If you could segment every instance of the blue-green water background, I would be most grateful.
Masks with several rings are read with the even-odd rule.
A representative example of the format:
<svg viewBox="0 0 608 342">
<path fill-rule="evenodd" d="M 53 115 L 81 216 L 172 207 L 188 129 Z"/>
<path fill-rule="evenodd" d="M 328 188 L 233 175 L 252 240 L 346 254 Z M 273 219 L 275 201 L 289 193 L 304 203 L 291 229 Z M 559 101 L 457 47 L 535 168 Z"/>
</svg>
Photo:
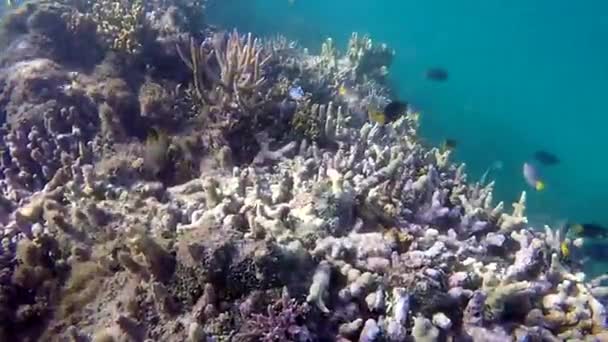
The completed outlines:
<svg viewBox="0 0 608 342">
<path fill-rule="evenodd" d="M 541 194 L 528 189 L 529 218 L 534 223 L 554 223 L 560 220 L 589 221 L 608 224 L 608 157 L 605 133 L 608 123 L 608 2 L 597 0 L 582 2 L 559 0 L 486 0 L 482 1 L 426 0 L 296 0 L 292 6 L 288 0 L 221 0 L 209 7 L 209 21 L 225 27 L 233 27 L 263 35 L 280 33 L 315 51 L 326 37 L 332 37 L 343 50 L 352 31 L 368 33 L 377 41 L 385 42 L 396 50 L 396 58 L 391 69 L 391 76 L 400 96 L 422 111 L 422 134 L 435 144 L 447 137 L 456 139 L 459 143 L 455 158 L 466 163 L 471 179 L 476 179 L 496 160 L 502 161 L 505 167 L 494 175 L 497 182 L 495 197 L 510 203 L 526 186 L 521 175 L 523 162 L 530 159 L 536 149 L 545 149 L 558 155 L 562 161 L 557 167 L 540 169 L 548 187 Z M 449 70 L 449 80 L 444 83 L 431 82 L 424 77 L 426 68 L 440 66 Z"/>
</svg>

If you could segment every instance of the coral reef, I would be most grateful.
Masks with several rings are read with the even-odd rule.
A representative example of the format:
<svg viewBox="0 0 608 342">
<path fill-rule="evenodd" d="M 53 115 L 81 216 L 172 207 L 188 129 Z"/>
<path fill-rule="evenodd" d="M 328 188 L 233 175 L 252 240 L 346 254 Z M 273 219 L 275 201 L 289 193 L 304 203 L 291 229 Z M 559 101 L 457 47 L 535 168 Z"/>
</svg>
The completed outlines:
<svg viewBox="0 0 608 342">
<path fill-rule="evenodd" d="M 564 243 L 574 254 L 581 245 L 548 226 L 541 232 L 527 225 L 525 191 L 509 214 L 491 200 L 494 183 L 468 183 L 464 167 L 451 162 L 449 153 L 418 142 L 418 114 L 411 111 L 386 126 L 366 121 L 367 108 L 391 101 L 385 81 L 394 53 L 390 48 L 354 33 L 344 54 L 329 40 L 323 43 L 320 55 L 313 55 L 283 37 L 265 39 L 236 31 L 224 32 L 200 22 L 204 5 L 195 1 L 44 1 L 27 3 L 8 12 L 2 28 L 2 43 L 8 47 L 0 58 L 0 92 L 2 135 L 0 142 L 0 340 L 13 341 L 329 341 L 603 341 L 608 337 L 607 290 L 601 279 L 587 280 L 577 261 L 563 258 Z M 80 60 L 64 50 L 65 46 L 91 49 Z"/>
</svg>

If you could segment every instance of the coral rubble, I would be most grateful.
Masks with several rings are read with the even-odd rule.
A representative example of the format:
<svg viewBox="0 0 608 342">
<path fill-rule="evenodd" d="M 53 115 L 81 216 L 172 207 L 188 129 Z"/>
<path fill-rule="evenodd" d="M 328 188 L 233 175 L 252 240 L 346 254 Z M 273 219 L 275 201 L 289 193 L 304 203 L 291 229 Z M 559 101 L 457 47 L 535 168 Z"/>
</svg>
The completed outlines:
<svg viewBox="0 0 608 342">
<path fill-rule="evenodd" d="M 575 253 L 577 245 L 549 227 L 542 232 L 529 227 L 525 214 L 525 192 L 509 214 L 491 200 L 494 183 L 468 182 L 463 166 L 450 162 L 450 153 L 422 145 L 417 137 L 418 114 L 410 112 L 388 125 L 367 122 L 366 108 L 390 101 L 385 79 L 395 52 L 354 33 L 344 54 L 328 39 L 317 57 L 280 36 L 269 39 L 208 27 L 202 20 L 203 4 L 195 1 L 106 0 L 102 1 L 48 0 L 26 3 L 5 14 L 0 41 L 6 48 L 0 58 L 0 92 L 2 135 L 0 139 L 0 340 L 13 341 L 331 341 L 603 341 L 608 337 L 607 290 L 600 280 L 587 281 L 576 262 L 561 258 L 564 243 Z M 78 59 L 74 49 L 88 51 Z M 349 94 L 339 90 L 349 83 Z"/>
</svg>

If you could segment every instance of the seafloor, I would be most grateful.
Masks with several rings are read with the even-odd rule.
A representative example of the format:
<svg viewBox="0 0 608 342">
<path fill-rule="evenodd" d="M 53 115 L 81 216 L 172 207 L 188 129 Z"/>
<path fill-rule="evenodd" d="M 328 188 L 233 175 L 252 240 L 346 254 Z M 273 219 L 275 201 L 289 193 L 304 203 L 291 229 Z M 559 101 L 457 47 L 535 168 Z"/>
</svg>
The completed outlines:
<svg viewBox="0 0 608 342">
<path fill-rule="evenodd" d="M 194 1 L 66 0 L 29 2 L 8 10 L 2 22 L 0 72 L 1 168 L 0 341 L 608 341 L 606 302 L 608 287 L 601 286 L 603 279 L 586 280 L 578 262 L 577 245 L 558 230 L 535 231 L 526 225 L 524 193 L 512 209 L 492 202 L 492 184 L 467 183 L 464 168 L 449 161 L 450 152 L 422 145 L 417 138 L 418 118 L 413 112 L 387 125 L 366 122 L 366 108 L 387 104 L 391 95 L 385 81 L 394 54 L 390 48 L 355 34 L 343 53 L 328 40 L 317 57 L 280 36 L 266 39 L 205 25 L 204 4 Z"/>
</svg>

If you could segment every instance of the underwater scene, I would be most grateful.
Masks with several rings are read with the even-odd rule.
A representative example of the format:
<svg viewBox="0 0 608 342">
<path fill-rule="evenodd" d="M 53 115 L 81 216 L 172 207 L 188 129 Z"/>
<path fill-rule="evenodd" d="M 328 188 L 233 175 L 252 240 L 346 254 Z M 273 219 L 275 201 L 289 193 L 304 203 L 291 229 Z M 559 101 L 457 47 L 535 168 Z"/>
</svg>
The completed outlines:
<svg viewBox="0 0 608 342">
<path fill-rule="evenodd" d="M 397 342 L 608 341 L 608 193 L 604 90 L 608 88 L 608 2 L 489 0 L 482 2 L 387 0 L 7 0 L 0 6 L 0 341 L 132 342 L 283 341 Z"/>
</svg>

